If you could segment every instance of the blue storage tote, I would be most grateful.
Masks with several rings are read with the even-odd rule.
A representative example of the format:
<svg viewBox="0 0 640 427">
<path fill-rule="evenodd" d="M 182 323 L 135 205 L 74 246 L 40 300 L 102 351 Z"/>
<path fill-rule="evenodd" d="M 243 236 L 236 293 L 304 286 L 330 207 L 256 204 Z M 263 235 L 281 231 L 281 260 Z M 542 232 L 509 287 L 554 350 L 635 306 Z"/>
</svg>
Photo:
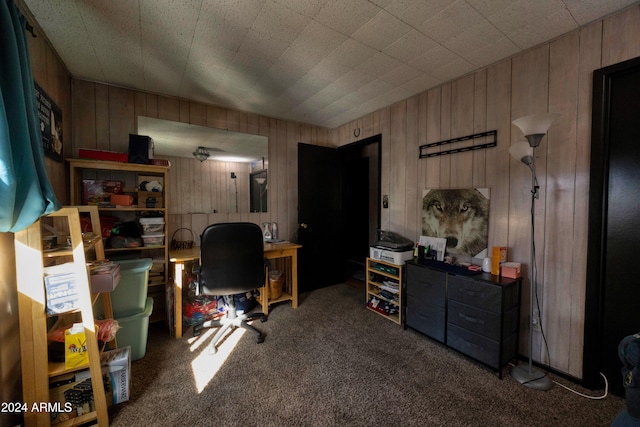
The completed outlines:
<svg viewBox="0 0 640 427">
<path fill-rule="evenodd" d="M 148 296 L 144 310 L 136 314 L 124 317 L 116 318 L 120 327 L 117 332 L 116 337 L 118 348 L 131 346 L 131 360 L 134 361 L 143 358 L 146 352 L 148 334 L 149 318 L 153 310 L 153 299 Z"/>
<path fill-rule="evenodd" d="M 147 297 L 149 270 L 150 271 L 152 264 L 152 258 L 141 258 L 143 259 L 123 260 L 115 260 L 112 262 L 119 264 L 121 277 L 120 281 L 115 290 L 111 292 L 111 299 L 114 318 L 133 315 L 141 312 L 145 310 L 145 304 Z"/>
</svg>

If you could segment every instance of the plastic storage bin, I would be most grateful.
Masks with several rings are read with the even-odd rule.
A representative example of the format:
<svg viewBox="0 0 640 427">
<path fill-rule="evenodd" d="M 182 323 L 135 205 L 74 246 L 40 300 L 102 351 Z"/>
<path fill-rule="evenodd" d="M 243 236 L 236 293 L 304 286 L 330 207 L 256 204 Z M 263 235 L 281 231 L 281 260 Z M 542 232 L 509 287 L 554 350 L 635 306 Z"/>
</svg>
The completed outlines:
<svg viewBox="0 0 640 427">
<path fill-rule="evenodd" d="M 144 235 L 149 235 L 149 236 L 161 234 L 163 235 L 164 231 L 164 224 L 165 226 L 164 218 L 158 217 L 154 217 L 150 218 L 140 218 L 139 222 L 142 228 Z"/>
<path fill-rule="evenodd" d="M 164 234 L 159 234 L 157 235 L 142 235 L 142 238 L 144 242 L 144 246 L 147 247 L 162 246 L 164 243 Z"/>
<path fill-rule="evenodd" d="M 120 327 L 116 334 L 117 343 L 119 348 L 131 346 L 131 360 L 133 361 L 141 359 L 145 356 L 147 343 L 148 334 L 149 318 L 153 309 L 153 298 L 147 297 L 144 310 L 136 314 L 128 316 L 116 318 Z"/>
<path fill-rule="evenodd" d="M 114 318 L 127 316 L 142 312 L 145 308 L 145 304 L 147 297 L 149 271 L 152 264 L 152 258 L 144 258 L 140 259 L 112 261 L 120 265 L 120 271 L 121 277 L 118 285 L 111 295 Z"/>
</svg>

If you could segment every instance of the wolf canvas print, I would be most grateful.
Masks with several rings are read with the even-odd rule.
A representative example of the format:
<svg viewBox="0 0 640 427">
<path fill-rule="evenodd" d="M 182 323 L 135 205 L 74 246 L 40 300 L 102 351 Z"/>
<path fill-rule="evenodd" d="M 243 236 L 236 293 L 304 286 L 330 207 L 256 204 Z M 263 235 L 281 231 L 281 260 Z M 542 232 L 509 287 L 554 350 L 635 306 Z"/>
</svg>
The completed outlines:
<svg viewBox="0 0 640 427">
<path fill-rule="evenodd" d="M 422 235 L 427 236 L 443 238 L 447 240 L 447 253 L 455 256 L 464 255 L 475 257 L 488 247 L 489 195 L 489 188 L 476 188 L 474 189 L 429 189 L 424 191 L 422 202 Z"/>
</svg>

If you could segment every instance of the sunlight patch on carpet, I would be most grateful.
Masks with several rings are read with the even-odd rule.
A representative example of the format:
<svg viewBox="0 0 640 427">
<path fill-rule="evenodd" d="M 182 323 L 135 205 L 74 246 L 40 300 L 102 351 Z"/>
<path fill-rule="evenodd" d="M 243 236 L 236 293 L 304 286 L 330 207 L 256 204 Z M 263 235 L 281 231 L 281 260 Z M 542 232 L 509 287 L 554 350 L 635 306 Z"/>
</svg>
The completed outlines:
<svg viewBox="0 0 640 427">
<path fill-rule="evenodd" d="M 207 335 L 204 334 L 199 337 L 192 347 L 192 351 L 202 348 L 200 352 L 191 363 L 191 367 L 198 395 L 203 391 L 223 365 L 233 351 L 246 330 L 238 328 L 230 332 L 226 337 L 223 342 L 219 343 L 215 354 L 210 354 L 210 340 L 208 339 L 211 334 Z"/>
</svg>

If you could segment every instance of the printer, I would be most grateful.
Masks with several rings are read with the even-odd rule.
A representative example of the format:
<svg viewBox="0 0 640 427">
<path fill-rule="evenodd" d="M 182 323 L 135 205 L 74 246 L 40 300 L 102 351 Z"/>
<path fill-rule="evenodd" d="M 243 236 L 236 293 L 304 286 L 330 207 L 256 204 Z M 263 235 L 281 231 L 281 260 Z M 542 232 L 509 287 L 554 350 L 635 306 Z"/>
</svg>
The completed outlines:
<svg viewBox="0 0 640 427">
<path fill-rule="evenodd" d="M 391 231 L 377 230 L 376 239 L 373 246 L 370 247 L 370 258 L 376 260 L 388 262 L 395 265 L 402 266 L 407 261 L 412 259 L 414 255 L 414 247 L 415 243 L 411 240 Z"/>
</svg>

